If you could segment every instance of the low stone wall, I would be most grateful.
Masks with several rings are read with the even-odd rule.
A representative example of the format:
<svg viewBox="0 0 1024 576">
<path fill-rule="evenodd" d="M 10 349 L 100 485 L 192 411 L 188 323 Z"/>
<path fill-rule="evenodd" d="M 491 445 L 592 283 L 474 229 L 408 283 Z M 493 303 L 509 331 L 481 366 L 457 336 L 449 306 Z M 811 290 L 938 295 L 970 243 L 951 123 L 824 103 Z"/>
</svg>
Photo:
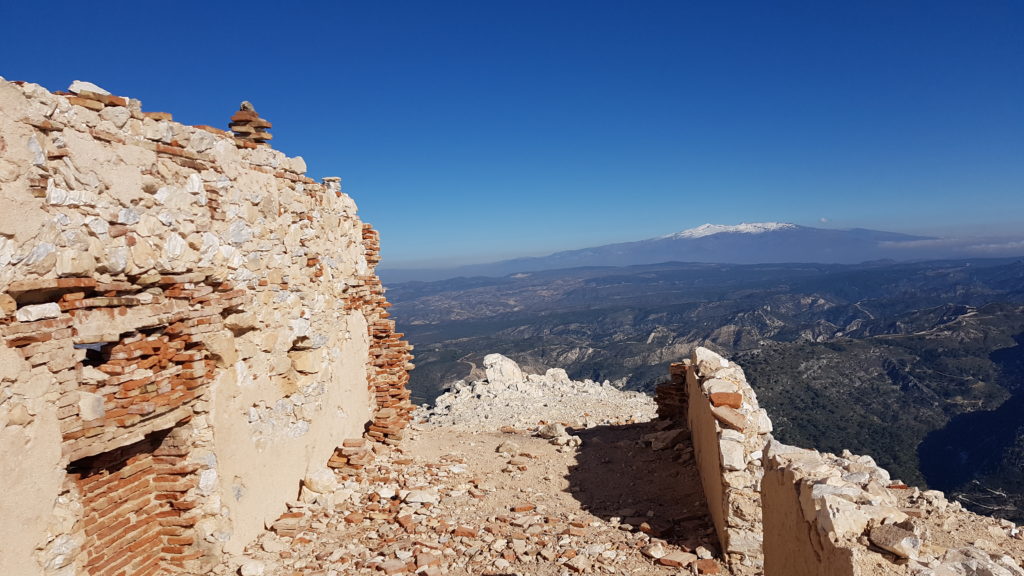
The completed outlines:
<svg viewBox="0 0 1024 576">
<path fill-rule="evenodd" d="M 296 498 L 301 479 L 337 458 L 346 440 L 398 441 L 410 414 L 406 385 L 412 350 L 389 318 L 383 289 L 374 271 L 380 255 L 377 233 L 360 219 L 336 177 L 317 182 L 307 177 L 302 158 L 290 158 L 266 145 L 270 125 L 249 106 L 234 115 L 231 131 L 174 123 L 169 113 L 143 111 L 140 101 L 108 94 L 93 85 L 73 85 L 70 92 L 52 93 L 36 84 L 0 81 L 0 453 L 6 458 L 0 504 L 0 573 L 92 576 L 202 570 L 222 552 L 236 552 L 285 511 L 285 502 Z"/>
<path fill-rule="evenodd" d="M 840 456 L 784 445 L 771 438 L 772 425 L 739 367 L 707 349 L 697 347 L 688 360 L 670 366 L 670 381 L 656 390 L 659 417 L 679 420 L 686 414 L 705 496 L 731 573 L 776 576 L 968 575 L 1024 576 L 1019 564 L 1024 556 L 1024 533 L 1010 522 L 971 514 L 936 491 L 921 491 L 896 482 L 868 456 L 858 456 L 845 452 Z"/>
<path fill-rule="evenodd" d="M 659 390 L 658 395 L 666 415 L 685 409 L 704 492 L 723 552 L 723 556 L 734 574 L 758 574 L 762 566 L 761 537 L 761 508 L 759 489 L 762 472 L 761 461 L 763 448 L 770 437 L 771 423 L 764 411 L 759 408 L 755 394 L 748 384 L 740 367 L 705 348 L 696 348 L 688 362 L 673 366 L 670 371 L 675 381 L 681 380 L 680 373 L 685 374 L 685 382 L 678 382 L 675 387 L 685 386 L 685 401 L 678 400 L 682 395 L 669 389 Z"/>
<path fill-rule="evenodd" d="M 762 489 L 764 525 L 765 576 L 871 576 L 881 574 L 963 575 L 976 574 L 1024 575 L 1019 563 L 1023 550 L 1018 529 L 1010 523 L 964 511 L 957 502 L 948 502 L 940 491 L 922 491 L 890 480 L 889 474 L 868 456 L 858 456 L 845 452 L 840 456 L 788 446 L 773 441 L 768 445 Z"/>
</svg>

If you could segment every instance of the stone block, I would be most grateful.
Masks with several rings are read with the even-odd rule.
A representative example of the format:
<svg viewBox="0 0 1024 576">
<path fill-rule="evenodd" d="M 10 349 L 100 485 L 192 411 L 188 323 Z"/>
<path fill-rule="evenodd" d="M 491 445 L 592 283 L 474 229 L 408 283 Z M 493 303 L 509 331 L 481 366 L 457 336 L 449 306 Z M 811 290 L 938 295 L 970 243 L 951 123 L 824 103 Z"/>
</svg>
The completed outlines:
<svg viewBox="0 0 1024 576">
<path fill-rule="evenodd" d="M 714 417 L 724 426 L 733 430 L 742 431 L 746 429 L 748 425 L 747 418 L 731 406 L 714 406 L 711 410 Z"/>
<path fill-rule="evenodd" d="M 82 420 L 89 421 L 102 419 L 106 414 L 104 397 L 99 395 L 83 391 L 79 393 L 78 412 Z"/>
<path fill-rule="evenodd" d="M 18 309 L 15 315 L 17 320 L 21 322 L 31 322 L 59 317 L 62 312 L 59 305 L 51 302 L 51 303 L 24 306 Z"/>
<path fill-rule="evenodd" d="M 743 398 L 742 394 L 735 392 L 712 392 L 709 396 L 712 406 L 717 407 L 729 407 L 734 409 L 738 409 L 742 407 Z"/>
<path fill-rule="evenodd" d="M 719 442 L 720 456 L 720 460 L 721 464 L 725 470 L 743 470 L 746 466 L 746 462 L 744 446 L 741 443 L 730 440 L 722 440 Z"/>
</svg>

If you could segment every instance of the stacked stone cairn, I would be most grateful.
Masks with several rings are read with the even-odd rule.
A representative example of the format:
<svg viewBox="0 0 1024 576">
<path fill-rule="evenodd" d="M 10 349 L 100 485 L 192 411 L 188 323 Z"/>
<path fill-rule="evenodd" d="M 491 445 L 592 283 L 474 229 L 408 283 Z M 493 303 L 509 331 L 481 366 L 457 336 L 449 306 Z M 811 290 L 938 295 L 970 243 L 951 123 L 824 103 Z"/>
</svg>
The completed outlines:
<svg viewBox="0 0 1024 576">
<path fill-rule="evenodd" d="M 267 131 L 273 125 L 268 121 L 259 117 L 252 104 L 243 100 L 238 111 L 232 116 L 229 126 L 236 139 L 253 147 L 260 146 L 269 146 L 268 141 L 272 140 L 272 135 Z"/>
</svg>

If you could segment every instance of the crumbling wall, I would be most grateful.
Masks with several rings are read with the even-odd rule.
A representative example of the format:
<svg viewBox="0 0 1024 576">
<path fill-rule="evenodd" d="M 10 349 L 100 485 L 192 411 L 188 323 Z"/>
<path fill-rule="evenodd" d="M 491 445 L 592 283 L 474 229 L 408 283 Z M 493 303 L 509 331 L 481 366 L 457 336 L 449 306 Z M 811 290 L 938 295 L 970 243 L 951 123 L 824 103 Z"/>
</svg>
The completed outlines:
<svg viewBox="0 0 1024 576">
<path fill-rule="evenodd" d="M 870 576 L 886 574 L 992 574 L 1024 576 L 1019 564 L 1024 561 L 1024 533 L 1010 522 L 970 514 L 935 490 L 922 492 L 894 480 L 868 456 L 858 456 L 845 452 L 840 456 L 784 445 L 771 438 L 772 424 L 766 412 L 758 408 L 756 398 L 740 367 L 705 348 L 696 348 L 690 359 L 670 366 L 670 381 L 656 390 L 660 418 L 679 419 L 686 414 L 705 497 L 731 572 L 738 574 L 762 573 L 766 576 Z"/>
<path fill-rule="evenodd" d="M 1023 576 L 1024 548 L 1019 530 L 1011 523 L 977 515 L 962 509 L 958 502 L 948 502 L 940 491 L 921 491 L 890 479 L 888 472 L 877 466 L 871 457 L 844 453 L 839 456 L 788 446 L 772 441 L 767 448 L 763 483 L 765 576 L 856 576 L 930 574 L 980 574 Z"/>
<path fill-rule="evenodd" d="M 759 486 L 762 472 L 761 453 L 772 427 L 765 413 L 759 408 L 755 394 L 747 383 L 741 368 L 705 348 L 696 348 L 685 368 L 686 380 L 687 414 L 695 455 L 710 513 L 718 534 L 724 556 L 734 574 L 754 574 L 760 572 L 762 565 Z"/>
<path fill-rule="evenodd" d="M 38 85 L 0 81 L 0 385 L 0 445 L 6 463 L 0 500 L 0 572 L 15 574 L 148 574 L 200 568 L 223 551 L 236 552 L 282 513 L 305 475 L 337 457 L 343 442 L 364 436 L 384 443 L 399 440 L 411 409 L 406 388 L 412 348 L 396 333 L 375 267 L 380 257 L 377 233 L 357 218 L 355 205 L 334 177 L 317 183 L 306 176 L 303 159 L 288 157 L 266 146 L 269 125 L 249 107 L 231 118 L 235 134 L 214 128 L 176 124 L 168 113 L 143 112 L 139 101 L 107 94 L 91 84 L 72 85 L 74 92 L 51 93 Z"/>
</svg>

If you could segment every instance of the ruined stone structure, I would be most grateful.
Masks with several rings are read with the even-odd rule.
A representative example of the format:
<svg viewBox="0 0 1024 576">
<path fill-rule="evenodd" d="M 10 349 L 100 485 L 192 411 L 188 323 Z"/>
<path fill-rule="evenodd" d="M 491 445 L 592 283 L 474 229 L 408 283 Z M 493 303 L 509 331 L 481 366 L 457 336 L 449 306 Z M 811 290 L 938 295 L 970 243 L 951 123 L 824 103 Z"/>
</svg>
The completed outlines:
<svg viewBox="0 0 1024 576">
<path fill-rule="evenodd" d="M 894 480 L 868 456 L 858 456 L 846 452 L 838 456 L 781 444 L 772 438 L 772 424 L 766 412 L 758 407 L 756 396 L 739 366 L 706 349 L 696 348 L 689 359 L 670 366 L 670 381 L 657 389 L 659 416 L 685 422 L 690 432 L 705 498 L 731 574 L 775 576 L 847 576 L 904 575 L 961 576 L 969 574 L 1024 575 L 1019 563 L 1024 557 L 1023 533 L 1010 522 L 971 514 L 936 491 L 921 491 Z"/>
<path fill-rule="evenodd" d="M 691 359 L 670 365 L 670 381 L 656 391 L 660 417 L 685 421 L 689 430 L 705 496 L 724 556 L 734 575 L 759 574 L 762 569 L 760 484 L 763 473 L 761 462 L 762 451 L 773 427 L 765 411 L 759 408 L 755 394 L 747 382 L 742 369 L 704 348 L 696 348 Z"/>
<path fill-rule="evenodd" d="M 223 552 L 236 552 L 285 511 L 285 501 L 296 499 L 301 479 L 329 463 L 350 465 L 343 451 L 356 445 L 362 462 L 372 455 L 361 439 L 391 443 L 400 439 L 411 408 L 406 388 L 412 348 L 396 333 L 375 267 L 379 260 L 378 233 L 358 219 L 355 206 L 335 178 L 317 182 L 305 176 L 305 163 L 265 146 L 269 124 L 247 109 L 232 117 L 234 134 L 213 127 L 176 124 L 168 113 L 144 112 L 139 101 L 109 94 L 92 84 L 75 82 L 68 92 L 52 93 L 38 85 L 0 80 L 0 453 L 5 457 L 0 509 L 0 574 L 108 576 L 200 572 Z"/>
</svg>

